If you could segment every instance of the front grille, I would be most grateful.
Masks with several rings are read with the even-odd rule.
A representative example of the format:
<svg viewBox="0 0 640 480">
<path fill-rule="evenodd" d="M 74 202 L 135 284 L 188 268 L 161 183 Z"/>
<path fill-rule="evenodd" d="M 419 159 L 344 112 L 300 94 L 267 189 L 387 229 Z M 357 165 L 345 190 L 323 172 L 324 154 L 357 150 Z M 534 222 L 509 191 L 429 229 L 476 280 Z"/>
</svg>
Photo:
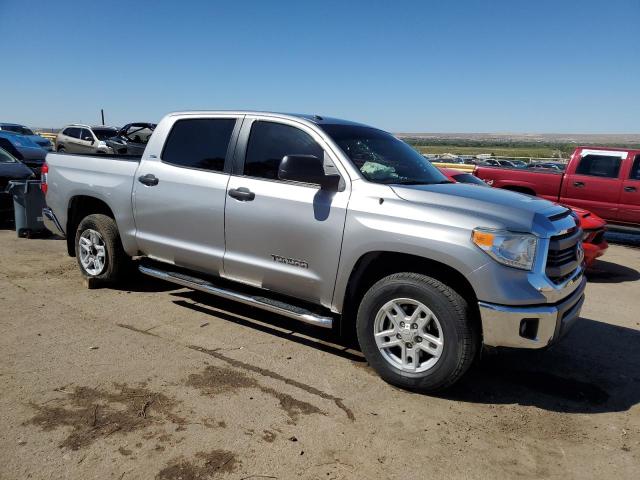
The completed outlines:
<svg viewBox="0 0 640 480">
<path fill-rule="evenodd" d="M 580 265 L 582 259 L 578 252 L 581 246 L 582 232 L 579 228 L 576 227 L 563 234 L 552 237 L 549 243 L 549 249 L 547 257 L 546 273 L 550 280 L 557 284 L 561 283 L 571 276 Z"/>
</svg>

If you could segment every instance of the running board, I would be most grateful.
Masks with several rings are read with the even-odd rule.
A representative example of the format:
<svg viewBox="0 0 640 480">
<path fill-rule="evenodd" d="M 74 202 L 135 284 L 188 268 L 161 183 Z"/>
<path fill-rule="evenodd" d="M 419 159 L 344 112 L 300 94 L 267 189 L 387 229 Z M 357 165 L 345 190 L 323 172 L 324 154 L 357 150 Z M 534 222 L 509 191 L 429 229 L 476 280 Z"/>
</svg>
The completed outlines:
<svg viewBox="0 0 640 480">
<path fill-rule="evenodd" d="M 254 307 L 294 319 L 309 324 L 315 325 L 324 328 L 332 328 L 333 324 L 333 318 L 316 314 L 304 308 L 269 298 L 242 293 L 217 286 L 206 280 L 175 272 L 171 272 L 145 266 L 139 266 L 139 271 L 144 274 L 156 278 L 170 282 L 192 289 L 215 295 L 230 300 L 239 302 Z"/>
</svg>

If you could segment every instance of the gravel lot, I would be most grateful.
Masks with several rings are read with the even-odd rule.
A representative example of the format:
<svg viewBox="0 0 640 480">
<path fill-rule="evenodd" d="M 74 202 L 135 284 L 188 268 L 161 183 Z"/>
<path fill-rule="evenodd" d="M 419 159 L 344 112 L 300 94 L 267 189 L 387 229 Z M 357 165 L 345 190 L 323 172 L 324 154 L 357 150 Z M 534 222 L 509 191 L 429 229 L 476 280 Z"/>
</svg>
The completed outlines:
<svg viewBox="0 0 640 480">
<path fill-rule="evenodd" d="M 86 290 L 73 259 L 66 256 L 64 242 L 54 239 L 26 240 L 5 229 L 0 235 L 0 479 L 129 479 L 391 478 L 640 478 L 640 249 L 633 239 L 611 247 L 590 277 L 582 319 L 560 345 L 544 352 L 502 352 L 486 358 L 447 396 L 433 397 L 408 393 L 384 384 L 367 366 L 359 352 L 326 333 L 275 316 L 136 276 L 119 290 Z"/>
</svg>

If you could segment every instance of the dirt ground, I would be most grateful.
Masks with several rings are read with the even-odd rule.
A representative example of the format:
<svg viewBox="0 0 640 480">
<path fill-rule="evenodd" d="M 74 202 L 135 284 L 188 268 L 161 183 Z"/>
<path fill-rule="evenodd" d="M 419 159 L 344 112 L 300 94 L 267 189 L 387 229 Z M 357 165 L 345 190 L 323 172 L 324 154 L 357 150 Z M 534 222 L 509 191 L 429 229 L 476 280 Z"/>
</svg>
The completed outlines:
<svg viewBox="0 0 640 480">
<path fill-rule="evenodd" d="M 505 478 L 640 478 L 640 248 L 613 244 L 590 278 L 582 318 L 563 342 L 548 351 L 504 352 L 484 358 L 454 390 L 437 397 L 408 393 L 384 384 L 368 367 L 359 353 L 331 334 L 268 314 L 135 275 L 120 289 L 87 290 L 83 285 L 74 259 L 67 257 L 63 240 L 19 240 L 11 230 L 0 231 L 0 479 L 224 479 Z"/>
</svg>

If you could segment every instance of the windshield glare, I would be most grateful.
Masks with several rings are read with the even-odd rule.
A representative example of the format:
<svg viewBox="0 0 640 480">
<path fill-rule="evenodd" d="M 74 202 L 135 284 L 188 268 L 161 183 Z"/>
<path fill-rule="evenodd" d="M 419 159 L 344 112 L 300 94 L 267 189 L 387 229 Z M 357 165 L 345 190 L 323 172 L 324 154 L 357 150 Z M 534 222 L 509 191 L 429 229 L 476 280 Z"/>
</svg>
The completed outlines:
<svg viewBox="0 0 640 480">
<path fill-rule="evenodd" d="M 339 146 L 368 181 L 385 184 L 421 184 L 450 183 L 443 174 L 424 157 L 409 145 L 386 132 L 369 127 L 337 124 L 321 124 L 320 126 Z"/>
</svg>

